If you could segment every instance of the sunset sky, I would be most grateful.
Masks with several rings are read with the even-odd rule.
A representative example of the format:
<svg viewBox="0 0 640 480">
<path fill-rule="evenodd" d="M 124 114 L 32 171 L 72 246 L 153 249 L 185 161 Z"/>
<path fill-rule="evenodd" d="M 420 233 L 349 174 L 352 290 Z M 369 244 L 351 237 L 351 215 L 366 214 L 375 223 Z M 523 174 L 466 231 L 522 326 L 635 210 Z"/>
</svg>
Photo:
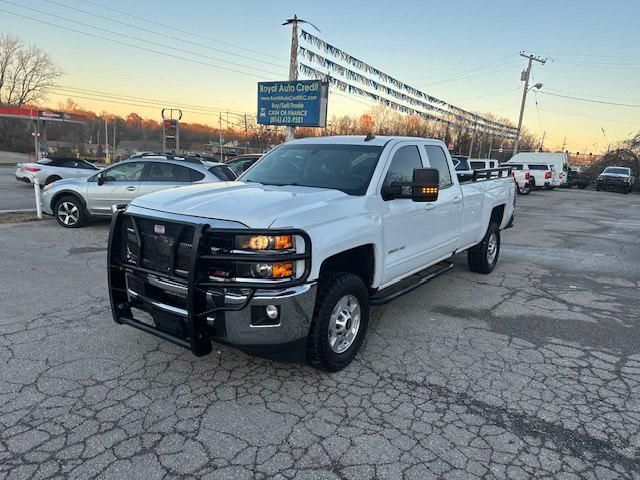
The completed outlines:
<svg viewBox="0 0 640 480">
<path fill-rule="evenodd" d="M 50 52 L 66 72 L 49 103 L 53 106 L 70 96 L 85 108 L 125 115 L 133 110 L 144 117 L 159 118 L 160 105 L 185 107 L 184 121 L 217 124 L 219 111 L 230 112 L 255 114 L 257 81 L 287 79 L 290 29 L 280 24 L 294 13 L 316 24 L 322 33 L 313 32 L 326 41 L 425 92 L 466 109 L 504 116 L 517 123 L 522 86 L 520 74 L 527 62 L 517 52 L 526 51 L 548 58 L 546 65 L 534 64 L 533 80 L 545 84 L 540 93 L 530 93 L 523 125 L 537 136 L 546 130 L 545 147 L 559 150 L 565 139 L 568 150 L 597 153 L 640 129 L 640 2 L 619 0 L 605 2 L 585 1 L 397 1 L 389 4 L 366 1 L 293 2 L 239 1 L 234 2 L 86 0 L 0 0 L 0 31 L 15 33 Z M 330 94 L 329 115 L 361 114 L 372 104 L 359 97 Z M 150 52 L 135 47 L 165 52 L 173 57 Z M 129 99 L 100 97 L 106 94 Z M 584 98 L 589 102 L 556 95 Z M 107 38 L 131 45 L 111 43 Z M 230 122 L 240 118 L 231 114 Z"/>
</svg>

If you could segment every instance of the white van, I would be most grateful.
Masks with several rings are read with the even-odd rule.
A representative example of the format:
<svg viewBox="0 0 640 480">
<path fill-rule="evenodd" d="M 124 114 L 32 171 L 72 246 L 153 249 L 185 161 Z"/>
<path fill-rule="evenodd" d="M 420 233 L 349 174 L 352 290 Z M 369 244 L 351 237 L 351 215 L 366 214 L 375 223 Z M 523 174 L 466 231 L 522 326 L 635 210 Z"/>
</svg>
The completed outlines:
<svg viewBox="0 0 640 480">
<path fill-rule="evenodd" d="M 568 155 L 564 152 L 558 152 L 554 153 L 550 152 L 519 152 L 506 162 L 509 164 L 544 164 L 553 166 L 552 173 L 554 173 L 557 179 L 552 179 L 549 186 L 564 186 L 567 184 L 568 176 Z"/>
</svg>

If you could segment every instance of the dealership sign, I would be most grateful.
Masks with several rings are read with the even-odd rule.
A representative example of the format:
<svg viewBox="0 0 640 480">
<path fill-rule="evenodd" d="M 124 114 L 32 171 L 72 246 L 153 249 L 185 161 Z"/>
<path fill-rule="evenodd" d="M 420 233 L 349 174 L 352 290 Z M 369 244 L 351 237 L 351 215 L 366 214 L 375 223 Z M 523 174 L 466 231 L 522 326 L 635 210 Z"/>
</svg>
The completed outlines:
<svg viewBox="0 0 640 480">
<path fill-rule="evenodd" d="M 262 82 L 258 82 L 258 123 L 265 125 L 302 126 L 326 127 L 328 92 L 328 83 L 317 80 L 306 80 L 304 81 Z"/>
</svg>

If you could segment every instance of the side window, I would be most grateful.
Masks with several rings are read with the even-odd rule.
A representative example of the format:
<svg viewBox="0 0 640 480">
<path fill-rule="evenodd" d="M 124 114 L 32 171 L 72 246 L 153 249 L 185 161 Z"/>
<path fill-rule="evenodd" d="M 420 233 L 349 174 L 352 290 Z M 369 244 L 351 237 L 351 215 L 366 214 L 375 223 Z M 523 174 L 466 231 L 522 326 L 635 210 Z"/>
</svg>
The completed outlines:
<svg viewBox="0 0 640 480">
<path fill-rule="evenodd" d="M 150 181 L 169 182 L 174 180 L 173 169 L 174 165 L 167 163 L 151 162 L 148 167 L 147 171 L 145 175 L 145 181 Z"/>
<path fill-rule="evenodd" d="M 439 170 L 439 186 L 441 189 L 449 187 L 453 184 L 451 174 L 445 152 L 440 146 L 434 145 L 424 145 L 429 161 L 431 167 Z"/>
<path fill-rule="evenodd" d="M 118 165 L 104 171 L 103 175 L 105 181 L 139 181 L 145 165 L 145 162 L 130 162 Z"/>
<path fill-rule="evenodd" d="M 423 167 L 417 145 L 408 145 L 399 148 L 394 155 L 383 183 L 382 192 L 396 189 L 391 184 L 395 182 L 413 182 L 413 169 Z M 411 187 L 404 186 L 399 188 L 403 196 L 411 197 Z"/>
<path fill-rule="evenodd" d="M 177 182 L 186 183 L 198 180 L 204 178 L 204 175 L 190 168 L 184 166 L 178 165 L 171 165 L 173 172 L 173 180 Z"/>
</svg>

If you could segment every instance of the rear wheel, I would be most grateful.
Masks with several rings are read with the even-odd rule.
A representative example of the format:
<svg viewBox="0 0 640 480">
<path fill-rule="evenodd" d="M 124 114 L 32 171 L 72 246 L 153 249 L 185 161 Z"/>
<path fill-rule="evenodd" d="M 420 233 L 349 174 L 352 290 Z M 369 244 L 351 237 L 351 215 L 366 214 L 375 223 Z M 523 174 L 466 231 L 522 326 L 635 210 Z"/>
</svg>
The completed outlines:
<svg viewBox="0 0 640 480">
<path fill-rule="evenodd" d="M 362 344 L 368 327 L 369 313 L 369 295 L 367 287 L 359 276 L 345 272 L 332 275 L 320 283 L 312 324 L 310 328 L 307 351 L 308 361 L 313 365 L 327 371 L 333 372 L 338 371 L 345 367 L 352 361 Z"/>
<path fill-rule="evenodd" d="M 518 187 L 518 193 L 522 195 L 529 195 L 531 192 L 531 185 L 528 183 L 526 183 L 523 188 Z"/>
<path fill-rule="evenodd" d="M 468 250 L 468 264 L 470 269 L 475 272 L 486 274 L 491 273 L 497 262 L 500 249 L 500 233 L 498 223 L 491 222 L 483 239 L 480 243 Z"/>
<path fill-rule="evenodd" d="M 67 228 L 78 228 L 85 225 L 87 218 L 87 214 L 83 204 L 76 196 L 64 196 L 55 203 L 54 210 L 54 214 L 59 224 Z"/>
</svg>

